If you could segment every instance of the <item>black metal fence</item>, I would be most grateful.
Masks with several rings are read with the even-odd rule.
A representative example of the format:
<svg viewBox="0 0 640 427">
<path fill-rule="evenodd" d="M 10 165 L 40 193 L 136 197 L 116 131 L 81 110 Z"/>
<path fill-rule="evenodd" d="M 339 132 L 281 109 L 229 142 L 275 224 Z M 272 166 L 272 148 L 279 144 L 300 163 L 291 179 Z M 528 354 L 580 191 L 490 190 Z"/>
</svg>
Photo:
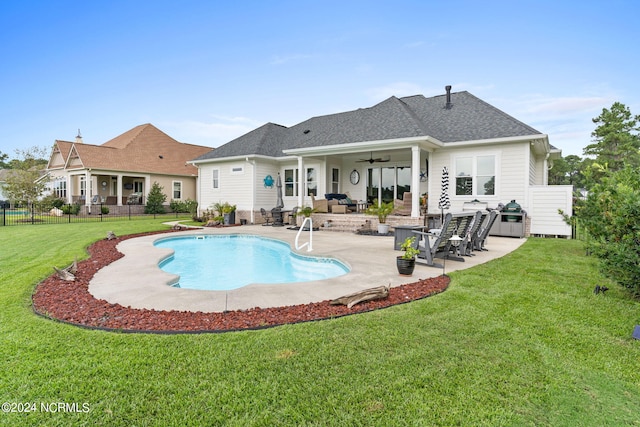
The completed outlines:
<svg viewBox="0 0 640 427">
<path fill-rule="evenodd" d="M 161 218 L 165 217 L 169 220 L 175 218 L 182 217 L 189 214 L 174 212 L 162 214 L 145 214 L 143 205 L 126 205 L 120 206 L 96 204 L 90 206 L 73 204 L 56 207 L 34 203 L 35 204 L 26 205 L 10 208 L 6 205 L 0 206 L 0 226 L 25 225 L 91 222 L 100 222 L 113 220 L 151 218 Z"/>
</svg>

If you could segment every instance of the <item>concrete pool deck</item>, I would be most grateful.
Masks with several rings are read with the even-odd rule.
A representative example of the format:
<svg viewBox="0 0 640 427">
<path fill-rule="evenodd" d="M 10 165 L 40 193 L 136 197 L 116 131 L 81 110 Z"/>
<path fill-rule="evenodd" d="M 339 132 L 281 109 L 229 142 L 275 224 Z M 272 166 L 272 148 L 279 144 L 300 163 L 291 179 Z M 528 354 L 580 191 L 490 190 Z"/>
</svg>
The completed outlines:
<svg viewBox="0 0 640 427">
<path fill-rule="evenodd" d="M 225 291 L 207 291 L 176 288 L 169 285 L 178 281 L 178 276 L 162 271 L 158 266 L 159 262 L 172 254 L 171 250 L 153 246 L 154 241 L 168 236 L 161 234 L 128 239 L 118 244 L 117 249 L 124 254 L 122 258 L 99 270 L 89 284 L 89 292 L 96 298 L 127 307 L 145 309 L 212 312 L 297 305 L 333 299 L 368 288 L 384 285 L 397 286 L 441 275 L 443 269 L 417 264 L 413 276 L 399 276 L 396 267 L 396 257 L 402 253 L 393 249 L 394 237 L 363 236 L 350 233 L 323 231 L 313 232 L 313 252 L 307 252 L 305 248 L 295 251 L 295 239 L 297 232 L 286 228 L 256 225 L 246 225 L 237 227 L 193 229 L 182 232 L 172 233 L 170 237 L 229 234 L 251 234 L 280 240 L 289 244 L 294 251 L 305 255 L 334 257 L 348 265 L 352 271 L 340 277 L 310 282 L 283 284 L 252 284 L 238 289 Z M 445 265 L 446 273 L 475 266 L 503 256 L 517 249 L 526 239 L 490 236 L 485 245 L 488 251 L 477 252 L 471 257 L 464 257 L 465 262 L 448 260 Z M 300 237 L 300 243 L 307 242 L 309 238 L 307 232 Z"/>
</svg>

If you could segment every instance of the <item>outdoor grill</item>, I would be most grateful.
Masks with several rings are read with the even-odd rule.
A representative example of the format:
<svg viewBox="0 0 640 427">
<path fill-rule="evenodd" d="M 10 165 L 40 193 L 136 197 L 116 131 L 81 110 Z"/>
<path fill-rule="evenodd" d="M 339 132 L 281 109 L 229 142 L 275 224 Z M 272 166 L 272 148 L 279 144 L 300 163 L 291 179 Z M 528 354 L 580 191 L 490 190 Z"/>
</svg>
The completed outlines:
<svg viewBox="0 0 640 427">
<path fill-rule="evenodd" d="M 521 220 L 521 215 L 522 211 L 521 206 L 514 200 L 510 200 L 512 201 L 503 207 L 502 212 L 503 214 L 507 214 L 506 218 L 508 222 L 516 222 Z M 507 215 L 509 214 L 519 214 L 517 215 Z"/>
</svg>

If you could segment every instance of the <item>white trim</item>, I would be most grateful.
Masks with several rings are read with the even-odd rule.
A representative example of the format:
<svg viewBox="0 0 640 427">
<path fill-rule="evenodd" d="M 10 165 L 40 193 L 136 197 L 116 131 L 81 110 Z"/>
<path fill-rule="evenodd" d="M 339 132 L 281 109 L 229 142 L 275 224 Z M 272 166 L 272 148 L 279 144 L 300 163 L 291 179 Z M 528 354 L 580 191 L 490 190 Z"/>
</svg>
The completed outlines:
<svg viewBox="0 0 640 427">
<path fill-rule="evenodd" d="M 313 147 L 299 148 L 283 150 L 283 153 L 297 155 L 319 155 L 323 154 L 327 155 L 336 154 L 352 154 L 385 148 L 386 149 L 393 149 L 410 148 L 413 146 L 422 144 L 429 148 L 444 148 L 445 144 L 434 138 L 427 136 L 420 137 L 400 138 L 372 141 L 366 141 L 351 143 L 336 144 L 323 146 Z"/>
<path fill-rule="evenodd" d="M 526 141 L 531 143 L 540 142 L 547 143 L 544 145 L 548 146 L 548 135 L 544 134 L 538 134 L 536 135 L 530 135 L 511 137 L 496 138 L 479 140 L 474 140 L 454 142 L 446 143 L 446 148 L 453 148 L 473 146 L 494 144 L 513 143 Z"/>
<path fill-rule="evenodd" d="M 297 159 L 297 156 L 285 156 L 275 157 L 263 155 L 251 154 L 249 155 L 241 155 L 207 159 L 197 160 L 191 160 L 187 162 L 187 163 L 197 167 L 200 165 L 211 163 L 226 163 L 232 161 L 239 161 L 260 160 L 279 161 L 277 162 L 285 161 L 289 161 Z"/>
</svg>

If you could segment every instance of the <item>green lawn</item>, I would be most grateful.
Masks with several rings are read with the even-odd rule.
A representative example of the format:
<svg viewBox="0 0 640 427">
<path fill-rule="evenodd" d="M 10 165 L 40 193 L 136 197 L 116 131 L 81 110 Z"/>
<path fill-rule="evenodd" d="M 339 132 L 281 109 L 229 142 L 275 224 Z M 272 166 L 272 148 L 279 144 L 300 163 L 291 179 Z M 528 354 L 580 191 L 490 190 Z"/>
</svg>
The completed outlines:
<svg viewBox="0 0 640 427">
<path fill-rule="evenodd" d="M 37 317 L 31 312 L 30 297 L 36 283 L 51 273 L 53 265 L 64 266 L 85 255 L 84 248 L 111 230 L 120 235 L 163 228 L 158 219 L 105 223 L 0 227 L 0 401 L 20 404 L 36 402 L 36 413 L 0 413 L 0 425 L 102 425 L 107 426 L 204 425 L 271 426 L 278 425 L 361 426 L 431 425 L 604 426 L 640 425 L 640 342 L 630 337 L 635 325 L 640 323 L 640 305 L 598 274 L 594 259 L 585 257 L 580 241 L 531 239 L 514 254 L 470 270 L 453 273 L 451 287 L 441 295 L 383 310 L 331 320 L 252 331 L 218 334 L 184 335 L 121 334 L 81 329 Z M 60 402 L 84 412 L 43 412 L 42 406 Z M 612 288 L 605 296 L 592 294 L 596 283 Z"/>
</svg>

